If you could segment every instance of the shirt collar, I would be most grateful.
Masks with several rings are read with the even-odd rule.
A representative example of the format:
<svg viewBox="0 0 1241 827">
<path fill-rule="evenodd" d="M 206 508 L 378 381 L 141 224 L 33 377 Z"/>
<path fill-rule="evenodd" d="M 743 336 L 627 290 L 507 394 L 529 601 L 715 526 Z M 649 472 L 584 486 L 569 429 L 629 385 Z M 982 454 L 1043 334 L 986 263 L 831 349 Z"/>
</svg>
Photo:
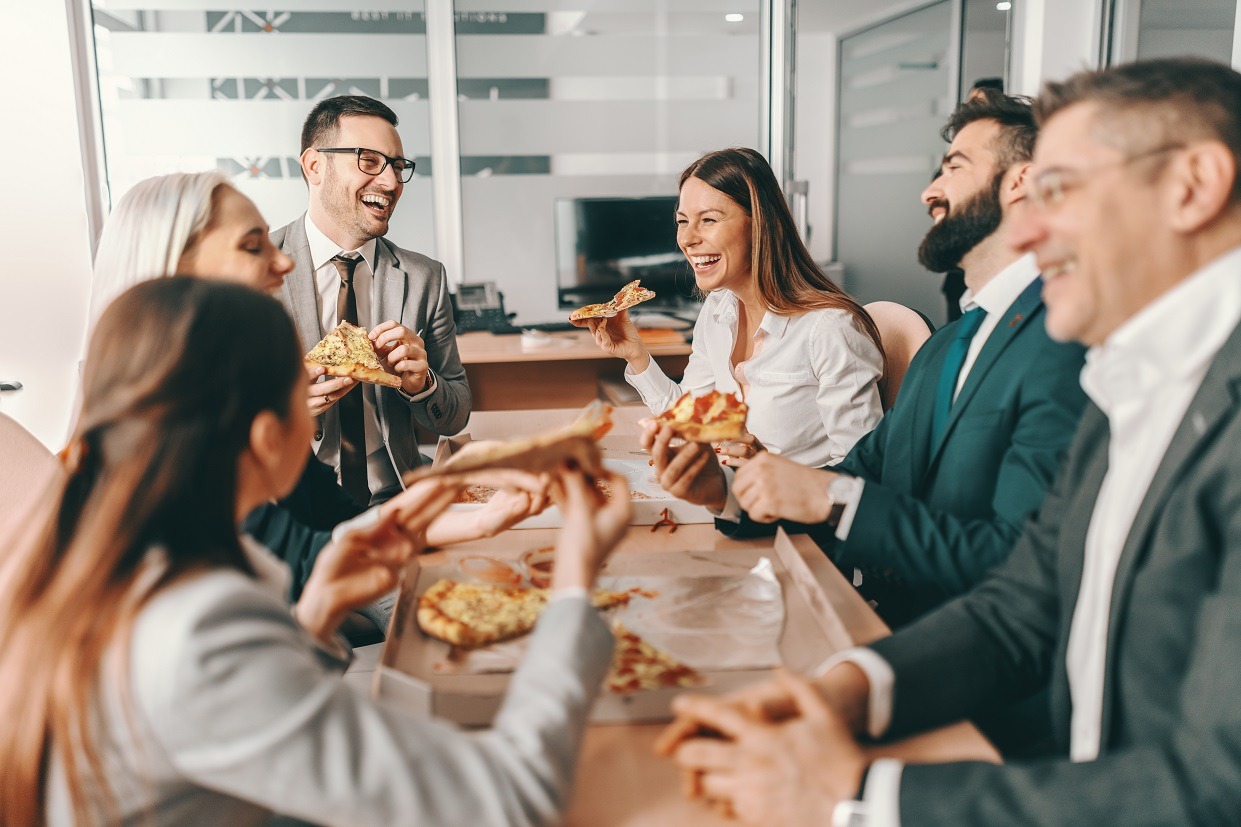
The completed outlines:
<svg viewBox="0 0 1241 827">
<path fill-rule="evenodd" d="M 989 315 L 1005 312 L 1022 293 L 1040 274 L 1033 254 L 1027 254 L 1018 259 L 1002 270 L 976 292 L 967 287 L 960 300 L 960 305 L 963 313 L 980 307 Z"/>
<path fill-rule="evenodd" d="M 376 239 L 371 239 L 355 250 L 343 250 L 326 236 L 318 227 L 307 212 L 304 219 L 306 235 L 311 253 L 312 271 L 316 272 L 326 264 L 333 257 L 341 253 L 360 253 L 372 274 L 376 272 L 376 257 L 377 243 Z"/>
<path fill-rule="evenodd" d="M 719 298 L 712 311 L 715 321 L 734 328 L 738 318 L 739 298 L 729 289 L 722 289 L 718 291 Z M 791 317 L 775 314 L 768 310 L 761 321 L 757 332 L 761 331 L 775 338 L 781 338 L 787 329 Z"/>
<path fill-rule="evenodd" d="M 1241 321 L 1241 247 L 1218 258 L 1171 288 L 1117 328 L 1105 342 L 1088 350 L 1082 374 L 1082 387 L 1105 413 L 1114 401 L 1150 392 L 1166 380 L 1184 378 L 1199 372 L 1216 354 Z"/>
</svg>

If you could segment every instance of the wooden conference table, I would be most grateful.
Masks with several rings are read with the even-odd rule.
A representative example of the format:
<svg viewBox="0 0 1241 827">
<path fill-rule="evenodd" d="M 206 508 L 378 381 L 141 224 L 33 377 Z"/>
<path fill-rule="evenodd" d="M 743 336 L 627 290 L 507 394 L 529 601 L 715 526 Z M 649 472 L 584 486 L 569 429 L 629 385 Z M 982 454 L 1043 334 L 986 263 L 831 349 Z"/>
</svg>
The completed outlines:
<svg viewBox="0 0 1241 827">
<path fill-rule="evenodd" d="M 521 335 L 497 335 L 482 331 L 460 334 L 456 339 L 469 382 L 475 411 L 498 411 L 580 407 L 597 397 L 599 379 L 620 381 L 624 366 L 622 360 L 603 354 L 587 330 L 548 333 L 534 339 L 542 346 L 527 346 L 531 339 Z M 648 349 L 667 374 L 679 376 L 684 370 L 691 348 L 683 338 L 668 331 L 653 331 L 646 336 Z"/>
<path fill-rule="evenodd" d="M 663 724 L 594 725 L 587 729 L 579 762 L 577 781 L 567 824 L 583 827 L 720 827 L 736 823 L 681 795 L 677 770 L 671 762 L 654 756 L 653 744 Z M 887 628 L 837 570 L 820 554 L 807 537 L 795 539 L 799 554 L 808 564 L 825 599 L 818 602 L 819 624 L 836 649 L 872 641 L 889 633 Z M 963 723 L 871 749 L 874 755 L 897 756 L 911 762 L 963 760 L 999 761 L 996 751 L 973 726 Z M 711 524 L 682 525 L 673 533 L 635 525 L 615 553 L 636 552 L 656 554 L 691 550 L 708 552 L 770 548 L 772 539 L 732 540 L 717 532 Z M 576 410 L 475 413 L 468 429 L 474 439 L 510 437 L 514 434 L 549 428 L 574 419 Z M 422 565 L 438 565 L 462 554 L 500 554 L 515 548 L 546 546 L 556 534 L 552 529 L 528 529 L 422 556 Z M 613 441 L 626 438 L 636 447 L 637 419 L 647 414 L 645 408 L 619 408 L 614 415 Z M 387 663 L 399 644 L 390 639 L 382 659 Z"/>
</svg>

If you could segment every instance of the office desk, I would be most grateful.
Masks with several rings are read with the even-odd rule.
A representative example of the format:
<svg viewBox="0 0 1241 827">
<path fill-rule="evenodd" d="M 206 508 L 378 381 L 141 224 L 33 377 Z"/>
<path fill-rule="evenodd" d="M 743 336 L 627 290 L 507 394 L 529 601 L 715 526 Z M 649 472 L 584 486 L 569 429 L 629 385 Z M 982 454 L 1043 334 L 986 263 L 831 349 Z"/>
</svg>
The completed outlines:
<svg viewBox="0 0 1241 827">
<path fill-rule="evenodd" d="M 460 334 L 456 339 L 470 385 L 474 411 L 521 410 L 583 406 L 598 396 L 598 379 L 606 377 L 621 381 L 625 363 L 600 351 L 587 330 L 547 333 L 547 347 L 523 348 L 521 335 L 499 336 L 482 331 Z M 691 345 L 680 341 L 672 344 L 647 344 L 652 355 L 668 375 L 679 376 L 685 369 Z"/>
<path fill-rule="evenodd" d="M 686 801 L 680 793 L 678 773 L 671 762 L 654 757 L 652 746 L 663 725 L 629 724 L 625 725 L 592 725 L 587 729 L 578 766 L 578 775 L 567 823 L 576 827 L 717 827 L 734 824 L 695 801 Z M 830 630 L 828 637 L 837 649 L 868 642 L 888 634 L 887 628 L 837 570 L 822 556 L 807 537 L 795 539 L 826 599 L 820 626 Z M 872 754 L 900 757 L 912 763 L 963 760 L 999 761 L 998 754 L 973 726 L 962 723 L 898 742 L 872 748 Z M 681 525 L 675 533 L 653 532 L 646 526 L 633 526 L 616 552 L 664 553 L 689 550 L 706 551 L 770 548 L 771 539 L 732 540 L 708 525 Z M 536 412 L 484 412 L 471 421 L 471 433 L 475 439 L 509 437 L 562 424 L 577 414 L 572 410 L 549 410 Z M 514 557 L 523 550 L 552 544 L 556 530 L 529 528 L 422 556 L 424 565 L 439 565 L 462 553 Z M 620 409 L 611 439 L 631 438 L 635 449 L 638 426 L 628 409 Z M 393 638 L 385 646 L 383 663 L 391 663 L 400 644 Z"/>
</svg>

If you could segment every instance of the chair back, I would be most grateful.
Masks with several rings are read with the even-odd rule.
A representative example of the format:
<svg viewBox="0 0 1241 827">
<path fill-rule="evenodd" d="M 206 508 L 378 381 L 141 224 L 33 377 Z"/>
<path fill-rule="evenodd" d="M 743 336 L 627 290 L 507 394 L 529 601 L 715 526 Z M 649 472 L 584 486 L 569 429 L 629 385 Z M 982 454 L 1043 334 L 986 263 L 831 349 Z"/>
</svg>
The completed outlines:
<svg viewBox="0 0 1241 827">
<path fill-rule="evenodd" d="M 58 464 L 54 455 L 36 438 L 9 416 L 0 412 L 0 455 L 4 456 L 0 464 L 0 524 L 8 524 L 9 520 L 19 516 L 36 503 L 38 498 L 44 494 Z"/>
<path fill-rule="evenodd" d="M 881 399 L 885 412 L 893 406 L 910 363 L 922 345 L 934 331 L 934 327 L 926 317 L 914 310 L 897 303 L 888 301 L 878 301 L 863 306 L 878 328 L 885 353 L 885 375 L 880 387 Z"/>
</svg>

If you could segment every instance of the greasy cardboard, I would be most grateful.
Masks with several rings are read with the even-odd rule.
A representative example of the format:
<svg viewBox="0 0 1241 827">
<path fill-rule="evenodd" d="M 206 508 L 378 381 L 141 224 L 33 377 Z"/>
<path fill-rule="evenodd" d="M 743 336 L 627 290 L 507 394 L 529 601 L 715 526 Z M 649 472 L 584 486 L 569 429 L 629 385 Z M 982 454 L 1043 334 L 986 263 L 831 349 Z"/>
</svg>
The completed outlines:
<svg viewBox="0 0 1241 827">
<path fill-rule="evenodd" d="M 795 671 L 810 672 L 835 651 L 885 635 L 886 630 L 807 536 L 790 537 L 781 530 L 766 547 L 709 551 L 619 552 L 608 561 L 604 575 L 643 575 L 706 576 L 746 572 L 763 556 L 770 558 L 783 591 L 786 618 L 778 647 L 784 664 Z M 426 636 L 415 624 L 416 598 L 452 565 L 424 568 L 416 560 L 405 573 L 403 586 L 375 682 L 376 694 L 425 714 L 469 725 L 488 725 L 498 710 L 511 674 L 437 675 L 433 666 L 448 655 L 449 645 Z M 671 688 L 623 695 L 602 691 L 591 712 L 592 723 L 658 722 L 670 719 L 670 700 L 684 690 Z M 768 676 L 769 670 L 704 672 L 708 684 L 694 690 L 718 695 Z M 528 547 L 544 546 L 555 533 L 530 531 Z M 511 549 L 514 559 L 527 548 Z"/>
</svg>

